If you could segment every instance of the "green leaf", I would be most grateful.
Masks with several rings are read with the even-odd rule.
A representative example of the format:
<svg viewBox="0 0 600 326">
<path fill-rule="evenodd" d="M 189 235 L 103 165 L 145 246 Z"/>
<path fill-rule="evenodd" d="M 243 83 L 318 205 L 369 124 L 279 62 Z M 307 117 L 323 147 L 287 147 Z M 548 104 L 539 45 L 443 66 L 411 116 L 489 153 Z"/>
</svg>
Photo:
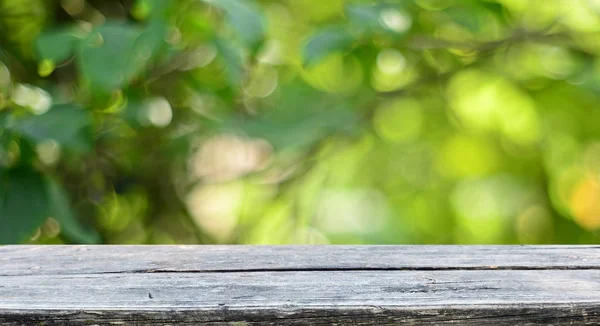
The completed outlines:
<svg viewBox="0 0 600 326">
<path fill-rule="evenodd" d="M 259 137 L 268 141 L 276 148 L 295 148 L 309 145 L 334 133 L 351 131 L 355 129 L 360 121 L 357 112 L 346 106 L 336 104 L 324 94 L 301 83 L 294 83 L 283 88 L 281 98 L 281 102 L 267 114 L 251 120 L 232 119 L 223 123 L 221 127 L 225 132 L 233 132 L 240 131 L 252 137 Z"/>
<path fill-rule="evenodd" d="M 91 133 L 90 129 L 91 125 L 91 117 L 87 111 L 78 107 L 73 104 L 54 105 L 49 111 L 41 115 L 23 117 L 15 121 L 11 128 L 16 133 L 35 143 L 50 139 L 54 140 L 64 147 L 68 149 L 80 152 L 85 152 L 91 149 L 92 145 Z"/>
<path fill-rule="evenodd" d="M 137 0 L 132 10 L 132 14 L 135 18 L 140 19 L 144 19 L 148 18 L 151 20 L 167 20 L 170 11 L 176 3 L 175 1 L 155 0 Z"/>
<path fill-rule="evenodd" d="M 27 168 L 21 167 L 6 171 L 0 175 L 0 244 L 14 244 L 23 242 L 33 235 L 34 230 L 42 224 L 48 216 L 48 201 L 43 176 L 37 172 Z"/>
<path fill-rule="evenodd" d="M 78 49 L 78 58 L 81 71 L 87 79 L 92 89 L 106 93 L 122 87 L 140 74 L 148 64 L 157 58 L 167 46 L 165 39 L 168 27 L 161 21 L 152 21 L 143 30 L 136 26 L 115 22 L 106 23 L 95 30 L 82 42 Z"/>
<path fill-rule="evenodd" d="M 19 148 L 19 162 L 21 162 L 21 164 L 26 164 L 32 162 L 38 157 L 38 153 L 37 153 L 35 148 L 35 144 L 32 143 L 28 141 L 21 139 L 22 140 L 18 142 Z"/>
<path fill-rule="evenodd" d="M 168 26 L 160 22 L 151 22 L 136 39 L 131 52 L 126 55 L 129 62 L 127 72 L 128 79 L 134 77 L 146 67 L 148 63 L 155 60 L 165 49 L 167 45 L 165 39 L 167 34 Z"/>
<path fill-rule="evenodd" d="M 453 6 L 443 11 L 454 21 L 471 32 L 475 33 L 479 31 L 484 23 L 486 19 L 490 19 L 486 15 L 485 9 L 481 7 L 471 6 L 473 7 L 461 6 L 462 7 Z"/>
<path fill-rule="evenodd" d="M 266 28 L 266 21 L 260 8 L 253 2 L 249 0 L 215 0 L 213 1 L 207 1 L 211 4 L 214 5 L 223 10 L 226 14 L 229 25 L 230 24 L 240 40 L 247 46 L 254 50 L 256 50 L 257 45 L 263 40 Z"/>
<path fill-rule="evenodd" d="M 245 59 L 243 49 L 235 45 L 235 44 L 224 39 L 215 39 L 215 45 L 219 53 L 224 65 L 225 71 L 227 75 L 227 79 L 231 85 L 236 86 L 236 87 L 241 85 L 243 81 L 244 77 L 244 67 Z"/>
<path fill-rule="evenodd" d="M 3 129 L 7 127 L 9 119 L 10 119 L 11 115 L 9 111 L 7 110 L 2 110 L 4 111 L 0 111 L 0 129 Z M 2 134 L 1 130 L 0 132 L 0 136 Z"/>
<path fill-rule="evenodd" d="M 72 27 L 62 27 L 43 31 L 38 37 L 35 43 L 35 47 L 39 58 L 43 60 L 50 60 L 55 63 L 59 63 L 65 61 L 73 54 L 76 44 L 79 39 L 75 31 Z"/>
<path fill-rule="evenodd" d="M 250 122 L 245 123 L 240 125 L 240 129 L 252 137 L 259 137 L 265 139 L 277 149 L 294 148 L 308 146 L 315 142 L 339 131 L 345 130 L 356 125 L 358 121 L 356 114 L 344 107 L 338 107 L 311 114 L 304 114 L 301 112 L 295 112 L 287 117 L 278 116 L 267 117 Z"/>
<path fill-rule="evenodd" d="M 122 110 L 121 114 L 122 118 L 126 121 L 128 125 L 132 127 L 137 129 L 142 127 L 140 119 L 140 113 L 143 108 L 143 97 L 142 92 L 130 90 L 130 91 L 127 95 L 126 107 Z"/>
<path fill-rule="evenodd" d="M 350 33 L 343 29 L 336 27 L 332 27 L 320 31 L 309 40 L 303 50 L 304 62 L 307 65 L 311 65 L 322 59 L 328 55 L 337 52 L 347 51 L 354 42 L 354 38 Z"/>
<path fill-rule="evenodd" d="M 10 116 L 7 110 L 3 111 L 0 111 L 0 169 L 4 166 L 9 164 L 9 159 L 7 154 L 7 150 L 9 147 L 13 139 L 13 135 L 7 128 L 9 116 Z"/>
<path fill-rule="evenodd" d="M 98 91 L 109 92 L 119 88 L 128 83 L 138 71 L 141 65 L 137 64 L 133 68 L 131 67 L 132 55 L 139 52 L 134 50 L 136 41 L 141 34 L 141 30 L 137 27 L 125 24 L 112 22 L 104 24 L 92 32 L 80 45 L 78 51 L 79 66 L 83 74 L 88 80 L 91 89 Z"/>
<path fill-rule="evenodd" d="M 360 4 L 354 4 L 352 5 L 348 5 L 345 10 L 347 16 L 350 23 L 354 25 L 363 29 L 380 29 L 381 27 L 380 18 L 381 20 L 381 14 L 382 6 L 376 6 Z"/>
<path fill-rule="evenodd" d="M 393 6 L 385 3 L 376 5 L 360 4 L 351 4 L 346 7 L 345 11 L 352 28 L 357 30 L 358 34 L 364 37 L 369 37 L 375 34 L 381 34 L 395 37 L 402 36 L 407 32 L 411 25 L 412 21 L 409 15 L 402 7 L 397 5 Z"/>
<path fill-rule="evenodd" d="M 47 189 L 50 206 L 49 215 L 58 221 L 64 234 L 73 241 L 80 243 L 93 244 L 101 242 L 101 238 L 97 232 L 83 228 L 77 220 L 72 210 L 67 193 L 60 184 L 53 180 L 47 179 Z"/>
<path fill-rule="evenodd" d="M 504 6 L 500 3 L 492 1 L 476 1 L 476 4 L 483 7 L 499 17 L 503 17 L 504 11 Z"/>
</svg>

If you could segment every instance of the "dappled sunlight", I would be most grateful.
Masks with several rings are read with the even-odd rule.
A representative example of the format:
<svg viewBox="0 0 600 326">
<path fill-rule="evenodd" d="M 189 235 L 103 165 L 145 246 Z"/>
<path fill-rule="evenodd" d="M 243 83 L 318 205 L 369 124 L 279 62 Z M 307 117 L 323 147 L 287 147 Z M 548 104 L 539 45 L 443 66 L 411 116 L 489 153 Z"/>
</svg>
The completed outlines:
<svg viewBox="0 0 600 326">
<path fill-rule="evenodd" d="M 522 91 L 501 77 L 478 71 L 467 71 L 459 74 L 451 80 L 448 89 L 448 94 L 450 102 L 458 117 L 459 122 L 476 130 L 487 131 L 499 131 L 510 140 L 521 145 L 533 145 L 541 138 L 540 124 L 535 103 Z"/>
<path fill-rule="evenodd" d="M 29 85 L 22 84 L 18 84 L 15 89 L 13 95 L 12 99 L 14 103 L 20 106 L 28 108 L 35 114 L 38 115 L 42 114 L 48 111 L 52 104 L 52 100 L 49 93 L 39 88 Z"/>
<path fill-rule="evenodd" d="M 232 236 L 238 220 L 245 190 L 243 184 L 239 183 L 230 183 L 232 184 L 198 186 L 192 190 L 187 199 L 190 212 L 198 226 L 204 230 L 218 241 L 223 242 L 229 240 Z"/>
<path fill-rule="evenodd" d="M 499 155 L 493 143 L 480 138 L 457 134 L 448 137 L 440 149 L 436 162 L 436 167 L 439 173 L 444 176 L 459 178 L 486 175 L 498 169 L 499 161 Z"/>
<path fill-rule="evenodd" d="M 327 189 L 320 197 L 315 218 L 315 225 L 327 232 L 335 235 L 347 233 L 348 234 L 361 234 L 378 233 L 385 226 L 389 213 L 389 209 L 386 204 L 385 199 L 381 194 L 373 190 L 368 190 L 360 189 L 339 191 Z"/>
<path fill-rule="evenodd" d="M 452 0 L 355 1 L 157 0 L 0 0 L 0 243 L 254 243 L 258 244 L 415 243 L 508 244 L 525 243 L 587 243 L 600 241 L 600 2 L 593 0 L 498 0 L 474 1 Z"/>
<path fill-rule="evenodd" d="M 359 61 L 355 57 L 351 56 L 331 55 L 324 61 L 306 69 L 304 72 L 305 79 L 313 86 L 321 90 L 334 93 L 346 93 L 355 91 L 362 81 L 362 69 Z"/>
<path fill-rule="evenodd" d="M 544 207 L 540 205 L 532 205 L 521 212 L 518 216 L 515 225 L 515 232 L 516 232 L 520 243 L 548 243 L 552 239 L 554 231 L 553 223 L 551 213 Z"/>
<path fill-rule="evenodd" d="M 420 135 L 424 118 L 424 114 L 423 110 L 420 106 L 418 101 L 409 99 L 405 99 L 383 104 L 383 107 L 378 108 L 374 121 L 374 127 L 379 136 L 386 140 L 393 142 L 410 142 L 416 140 Z"/>
<path fill-rule="evenodd" d="M 259 171 L 265 168 L 269 163 L 272 148 L 268 143 L 263 140 L 257 139 L 246 139 L 232 135 L 224 135 L 216 136 L 203 143 L 201 147 L 193 157 L 190 163 L 192 172 L 196 177 L 208 180 L 231 180 L 252 172 Z"/>
<path fill-rule="evenodd" d="M 458 225 L 456 237 L 457 242 L 464 241 L 468 243 L 491 243 L 498 242 L 505 234 L 510 231 L 509 227 L 513 224 L 512 220 L 523 208 L 526 201 L 531 199 L 527 189 L 516 180 L 506 176 L 496 176 L 485 179 L 464 181 L 456 187 L 451 196 L 452 205 L 458 218 Z"/>
<path fill-rule="evenodd" d="M 413 67 L 408 67 L 405 59 L 401 52 L 387 49 L 382 51 L 378 54 L 375 68 L 372 72 L 372 78 L 371 83 L 374 89 L 381 91 L 392 91 L 400 89 L 412 82 L 416 79 L 418 75 Z"/>
</svg>

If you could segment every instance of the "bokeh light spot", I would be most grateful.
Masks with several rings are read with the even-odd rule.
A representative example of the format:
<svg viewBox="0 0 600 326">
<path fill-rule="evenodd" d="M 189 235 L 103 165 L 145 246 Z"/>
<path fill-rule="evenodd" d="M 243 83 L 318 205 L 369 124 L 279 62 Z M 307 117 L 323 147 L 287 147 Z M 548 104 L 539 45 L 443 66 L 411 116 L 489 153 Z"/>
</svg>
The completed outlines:
<svg viewBox="0 0 600 326">
<path fill-rule="evenodd" d="M 327 92 L 336 93 L 347 93 L 353 91 L 361 84 L 363 75 L 360 62 L 353 56 L 347 56 L 338 53 L 330 55 L 320 62 L 310 67 L 304 71 L 304 76 L 307 82 L 317 88 Z"/>
<path fill-rule="evenodd" d="M 40 161 L 46 165 L 52 165 L 56 163 L 60 157 L 61 152 L 61 148 L 59 143 L 54 140 L 50 139 L 46 139 L 38 144 L 36 148 Z"/>
<path fill-rule="evenodd" d="M 496 170 L 499 157 L 493 146 L 481 138 L 471 137 L 464 135 L 455 135 L 450 137 L 445 141 L 440 150 L 437 157 L 436 166 L 439 173 L 444 176 L 462 178 L 460 177 L 482 176 L 488 174 Z"/>
<path fill-rule="evenodd" d="M 582 227 L 588 230 L 596 230 L 600 229 L 600 183 L 598 182 L 598 178 L 589 177 L 580 181 L 576 186 L 570 198 L 570 206 L 576 222 Z"/>
<path fill-rule="evenodd" d="M 239 182 L 224 184 L 200 185 L 194 188 L 187 198 L 187 205 L 192 216 L 196 224 L 220 242 L 226 241 L 229 238 L 236 227 L 245 190 L 243 184 Z"/>
<path fill-rule="evenodd" d="M 18 105 L 24 107 L 30 108 L 33 113 L 37 115 L 43 114 L 49 110 L 52 105 L 52 99 L 49 93 L 40 88 L 34 86 L 23 84 L 18 84 L 14 92 L 13 97 L 13 102 Z"/>
<path fill-rule="evenodd" d="M 277 70 L 273 67 L 269 65 L 260 65 L 254 74 L 249 84 L 246 88 L 246 92 L 253 97 L 263 98 L 269 96 L 276 88 L 278 84 L 278 74 Z"/>
<path fill-rule="evenodd" d="M 412 23 L 412 19 L 407 15 L 395 9 L 391 9 L 382 10 L 381 17 L 381 22 L 383 26 L 393 31 L 398 33 L 407 31 L 411 27 Z"/>
<path fill-rule="evenodd" d="M 157 97 L 148 100 L 147 105 L 147 109 L 148 119 L 154 126 L 161 127 L 165 127 L 169 125 L 172 119 L 173 115 L 172 109 L 170 104 L 165 98 L 161 97 Z"/>
<path fill-rule="evenodd" d="M 475 70 L 469 70 L 458 74 L 451 79 L 448 86 L 448 95 L 451 106 L 462 124 L 473 130 L 480 131 L 495 131 L 499 132 L 512 141 L 521 145 L 530 145 L 536 143 L 541 137 L 541 127 L 537 111 L 533 100 L 526 94 L 508 81 L 498 76 Z"/>
<path fill-rule="evenodd" d="M 394 142 L 409 142 L 414 140 L 420 135 L 424 119 L 422 107 L 418 101 L 411 99 L 402 99 L 386 104 L 377 110 L 374 119 L 374 126 L 379 136 L 386 140 Z"/>
<path fill-rule="evenodd" d="M 384 49 L 378 54 L 377 59 L 377 68 L 383 72 L 387 74 L 396 74 L 402 71 L 406 66 L 406 60 L 400 51 L 393 49 Z"/>
</svg>

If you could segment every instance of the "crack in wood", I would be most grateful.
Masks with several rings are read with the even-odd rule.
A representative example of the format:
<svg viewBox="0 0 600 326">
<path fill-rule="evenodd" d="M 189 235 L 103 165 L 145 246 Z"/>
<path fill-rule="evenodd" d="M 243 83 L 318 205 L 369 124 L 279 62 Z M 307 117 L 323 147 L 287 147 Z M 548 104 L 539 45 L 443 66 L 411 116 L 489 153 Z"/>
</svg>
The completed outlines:
<svg viewBox="0 0 600 326">
<path fill-rule="evenodd" d="M 150 269 L 100 272 L 96 273 L 84 273 L 87 274 L 115 274 L 138 273 L 250 273 L 255 272 L 259 273 L 264 272 L 320 272 L 363 271 L 468 271 L 499 270 L 514 270 L 518 271 L 545 270 L 600 270 L 600 266 L 573 266 L 558 265 L 554 266 L 473 266 L 451 267 L 363 267 L 359 268 L 355 267 L 343 268 L 345 267 L 325 268 L 275 268 L 221 269 L 201 270 L 203 269 Z"/>
</svg>

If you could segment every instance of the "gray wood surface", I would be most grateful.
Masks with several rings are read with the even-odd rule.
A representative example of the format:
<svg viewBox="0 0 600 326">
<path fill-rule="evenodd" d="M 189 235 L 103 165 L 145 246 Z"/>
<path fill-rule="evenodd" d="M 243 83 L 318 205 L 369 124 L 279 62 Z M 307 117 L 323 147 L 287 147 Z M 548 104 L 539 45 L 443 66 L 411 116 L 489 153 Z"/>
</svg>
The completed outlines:
<svg viewBox="0 0 600 326">
<path fill-rule="evenodd" d="M 102 273 L 154 271 L 159 272 L 184 272 L 237 271 L 341 269 L 395 269 L 399 270 L 422 269 L 484 269 L 496 267 L 500 269 L 567 269 L 600 268 L 600 246 L 327 246 L 130 246 L 108 246 L 0 246 L 0 276 L 21 275 Z"/>
<path fill-rule="evenodd" d="M 0 325 L 91 325 L 120 324 L 132 325 L 217 324 L 244 325 L 357 324 L 370 325 L 406 324 L 503 325 L 600 325 L 600 246 L 52 246 L 0 246 Z"/>
</svg>

